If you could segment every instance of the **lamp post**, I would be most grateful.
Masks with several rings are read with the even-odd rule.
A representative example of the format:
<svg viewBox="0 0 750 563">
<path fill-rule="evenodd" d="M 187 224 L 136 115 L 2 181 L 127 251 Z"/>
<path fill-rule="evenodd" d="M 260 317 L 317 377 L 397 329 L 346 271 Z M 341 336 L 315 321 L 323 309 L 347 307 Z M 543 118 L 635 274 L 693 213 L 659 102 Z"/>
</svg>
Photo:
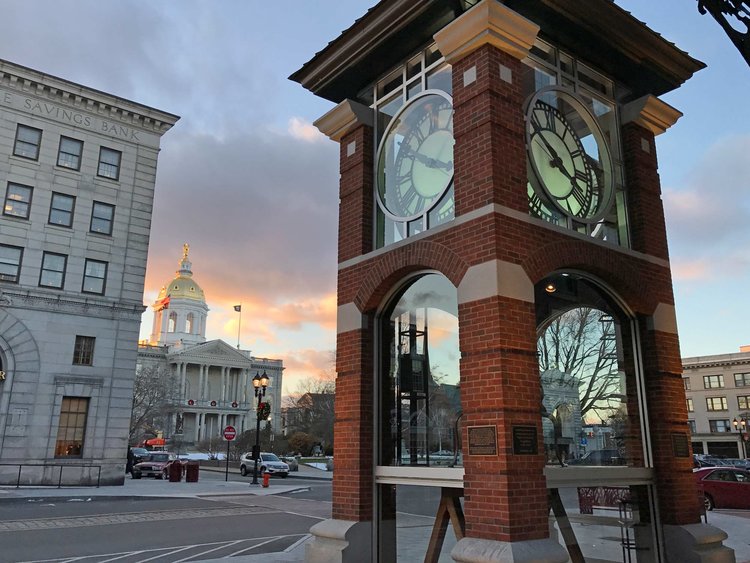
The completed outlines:
<svg viewBox="0 0 750 563">
<path fill-rule="evenodd" d="M 255 395 L 258 399 L 256 414 L 256 439 L 253 451 L 254 465 L 252 485 L 258 485 L 258 463 L 260 455 L 260 425 L 261 419 L 269 415 L 262 416 L 261 409 L 263 405 L 262 399 L 265 395 L 268 382 L 268 378 L 264 369 L 262 376 L 256 372 L 256 376 L 252 379 Z"/>
<path fill-rule="evenodd" d="M 745 418 L 738 419 L 733 419 L 733 424 L 735 428 L 739 433 L 740 445 L 741 448 L 739 452 L 744 460 L 747 456 L 747 453 L 745 449 L 745 444 L 744 435 L 747 426 L 747 422 Z"/>
</svg>

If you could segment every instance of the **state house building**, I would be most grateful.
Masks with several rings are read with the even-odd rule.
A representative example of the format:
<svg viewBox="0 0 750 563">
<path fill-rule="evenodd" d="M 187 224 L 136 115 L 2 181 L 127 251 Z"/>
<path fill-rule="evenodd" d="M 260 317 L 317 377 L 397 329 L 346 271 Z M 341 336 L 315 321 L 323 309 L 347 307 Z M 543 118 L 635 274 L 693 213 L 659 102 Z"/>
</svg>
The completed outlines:
<svg viewBox="0 0 750 563">
<path fill-rule="evenodd" d="M 161 137 L 178 121 L 177 116 L 0 59 L 0 279 L 0 484 L 123 484 L 139 332 L 157 163 Z"/>
<path fill-rule="evenodd" d="M 421 561 L 502 562 L 624 561 L 655 562 L 734 561 L 734 552 L 721 544 L 727 535 L 700 520 L 701 499 L 693 481 L 691 450 L 655 142 L 682 114 L 658 98 L 680 86 L 704 66 L 609 0 L 382 0 L 290 77 L 336 106 L 315 124 L 340 146 L 340 185 L 336 417 L 332 519 L 313 526 L 307 561 Z"/>
</svg>

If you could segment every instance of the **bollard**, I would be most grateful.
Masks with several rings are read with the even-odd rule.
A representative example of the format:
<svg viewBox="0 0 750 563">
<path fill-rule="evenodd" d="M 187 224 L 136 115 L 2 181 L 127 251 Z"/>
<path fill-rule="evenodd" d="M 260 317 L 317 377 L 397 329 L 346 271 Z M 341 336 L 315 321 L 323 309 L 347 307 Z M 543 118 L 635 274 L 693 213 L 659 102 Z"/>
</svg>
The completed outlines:
<svg viewBox="0 0 750 563">
<path fill-rule="evenodd" d="M 267 472 L 266 471 L 263 475 L 263 480 L 262 487 L 267 488 L 269 487 L 270 481 L 270 474 Z"/>
</svg>

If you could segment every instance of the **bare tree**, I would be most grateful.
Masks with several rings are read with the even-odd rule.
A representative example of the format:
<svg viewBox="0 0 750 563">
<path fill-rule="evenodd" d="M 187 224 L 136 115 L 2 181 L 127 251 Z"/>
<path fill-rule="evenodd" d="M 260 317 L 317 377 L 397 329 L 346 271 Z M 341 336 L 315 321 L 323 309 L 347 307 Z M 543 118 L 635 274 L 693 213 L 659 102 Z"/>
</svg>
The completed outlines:
<svg viewBox="0 0 750 563">
<path fill-rule="evenodd" d="M 176 376 L 170 368 L 156 365 L 140 366 L 136 371 L 129 437 L 130 443 L 136 443 L 149 436 L 154 436 L 168 428 L 170 414 L 175 411 L 178 384 Z"/>
<path fill-rule="evenodd" d="M 601 421 L 605 420 L 619 408 L 623 399 L 617 355 L 617 341 L 616 324 L 610 315 L 598 309 L 580 307 L 569 310 L 552 321 L 538 340 L 539 366 L 542 373 L 550 369 L 556 369 L 575 378 L 578 383 L 581 419 L 585 421 L 587 413 L 595 414 Z"/>
<path fill-rule="evenodd" d="M 335 390 L 335 373 L 332 360 L 330 368 L 321 372 L 319 377 L 310 377 L 300 381 L 292 395 L 286 396 L 284 400 L 287 428 L 292 432 L 303 432 L 309 434 L 326 449 L 330 450 L 333 445 L 333 433 Z"/>
</svg>

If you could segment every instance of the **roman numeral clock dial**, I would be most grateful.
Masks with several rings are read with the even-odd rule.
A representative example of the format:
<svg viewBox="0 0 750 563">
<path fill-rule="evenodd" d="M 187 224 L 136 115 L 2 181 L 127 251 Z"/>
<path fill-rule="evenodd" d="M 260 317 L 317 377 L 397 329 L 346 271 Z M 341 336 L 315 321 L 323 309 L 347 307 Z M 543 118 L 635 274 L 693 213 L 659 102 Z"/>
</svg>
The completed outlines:
<svg viewBox="0 0 750 563">
<path fill-rule="evenodd" d="M 427 91 L 413 98 L 393 117 L 384 134 L 378 151 L 377 176 L 378 203 L 385 214 L 395 221 L 412 221 L 422 217 L 426 223 L 428 215 L 432 222 L 440 223 L 453 217 L 452 185 L 454 168 L 453 161 L 453 111 L 451 98 L 442 91 Z"/>
<path fill-rule="evenodd" d="M 552 86 L 540 90 L 530 98 L 526 114 L 526 132 L 530 183 L 538 200 L 542 203 L 579 222 L 596 223 L 609 213 L 613 200 L 613 180 L 611 151 L 594 114 L 589 110 L 584 100 L 568 89 Z"/>
</svg>

